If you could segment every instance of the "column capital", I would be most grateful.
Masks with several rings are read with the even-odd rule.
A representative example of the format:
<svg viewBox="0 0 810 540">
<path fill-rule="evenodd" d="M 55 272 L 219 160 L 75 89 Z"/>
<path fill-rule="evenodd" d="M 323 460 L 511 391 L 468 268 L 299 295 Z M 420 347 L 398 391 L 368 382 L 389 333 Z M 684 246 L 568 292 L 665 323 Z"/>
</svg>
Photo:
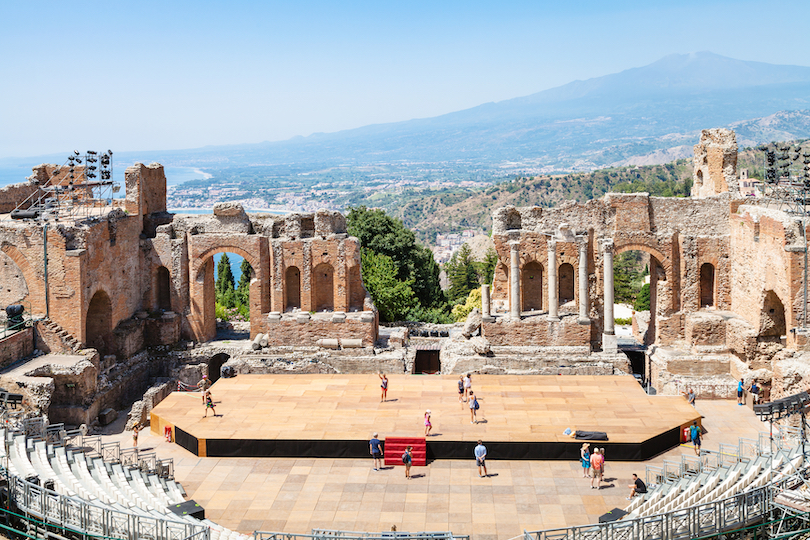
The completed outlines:
<svg viewBox="0 0 810 540">
<path fill-rule="evenodd" d="M 612 239 L 604 239 L 600 242 L 601 246 L 602 252 L 606 252 L 613 253 L 614 247 L 614 243 Z"/>
<path fill-rule="evenodd" d="M 552 236 L 548 239 L 547 244 L 547 249 L 549 252 L 554 251 L 556 250 L 557 240 L 556 238 Z"/>
<path fill-rule="evenodd" d="M 510 240 L 509 243 L 510 249 L 514 251 L 518 250 L 520 248 L 521 242 L 518 240 Z"/>
</svg>

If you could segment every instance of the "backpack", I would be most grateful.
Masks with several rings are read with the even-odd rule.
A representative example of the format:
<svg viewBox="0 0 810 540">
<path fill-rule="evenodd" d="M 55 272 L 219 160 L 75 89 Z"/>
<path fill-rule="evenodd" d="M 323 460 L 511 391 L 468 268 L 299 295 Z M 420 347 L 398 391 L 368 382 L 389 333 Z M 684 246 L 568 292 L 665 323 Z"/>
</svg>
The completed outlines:
<svg viewBox="0 0 810 540">
<path fill-rule="evenodd" d="M 474 409 L 477 410 L 479 409 L 479 404 L 476 397 L 475 399 L 474 397 Z"/>
<path fill-rule="evenodd" d="M 694 426 L 690 426 L 690 435 L 692 440 L 695 440 L 699 435 L 699 428 L 700 427 L 692 425 Z"/>
<path fill-rule="evenodd" d="M 410 463 L 411 459 L 411 457 L 407 452 L 402 455 L 402 460 L 403 464 L 406 464 Z"/>
</svg>

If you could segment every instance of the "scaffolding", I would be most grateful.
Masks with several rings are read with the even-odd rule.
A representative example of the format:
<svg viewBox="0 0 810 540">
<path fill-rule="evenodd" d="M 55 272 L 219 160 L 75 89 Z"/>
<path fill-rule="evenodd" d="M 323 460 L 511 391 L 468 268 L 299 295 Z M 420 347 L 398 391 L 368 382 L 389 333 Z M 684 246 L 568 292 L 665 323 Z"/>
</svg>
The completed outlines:
<svg viewBox="0 0 810 540">
<path fill-rule="evenodd" d="M 112 150 L 100 154 L 95 151 L 89 150 L 83 155 L 76 151 L 66 159 L 64 163 L 53 170 L 46 181 L 39 185 L 37 189 L 11 212 L 11 219 L 32 220 L 40 222 L 52 220 L 80 220 L 103 215 L 108 211 L 115 193 L 119 192 L 120 186 L 113 182 Z"/>
<path fill-rule="evenodd" d="M 806 229 L 808 222 L 808 202 L 810 202 L 810 151 L 802 149 L 801 144 L 776 143 L 763 147 L 764 153 L 764 165 L 763 198 L 769 203 L 773 204 L 780 210 L 795 217 L 800 224 L 803 243 L 802 249 L 803 257 L 802 305 L 799 331 L 803 333 L 810 331 L 807 326 L 808 296 L 808 243 Z"/>
</svg>

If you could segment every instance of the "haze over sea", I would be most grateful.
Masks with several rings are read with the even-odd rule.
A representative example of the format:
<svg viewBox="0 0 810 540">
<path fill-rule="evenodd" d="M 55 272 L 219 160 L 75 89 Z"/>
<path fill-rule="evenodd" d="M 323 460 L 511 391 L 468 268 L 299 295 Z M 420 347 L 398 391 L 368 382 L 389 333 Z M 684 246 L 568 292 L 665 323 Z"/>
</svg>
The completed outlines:
<svg viewBox="0 0 810 540">
<path fill-rule="evenodd" d="M 167 186 L 175 186 L 188 181 L 203 179 L 207 178 L 207 174 L 197 168 L 185 167 L 165 166 L 165 171 L 167 182 Z M 0 188 L 15 183 L 24 182 L 27 176 L 32 175 L 32 168 L 40 163 L 33 163 L 29 166 L 25 167 L 8 167 L 10 166 L 0 167 Z M 123 184 L 124 176 L 124 171 L 128 165 L 114 163 L 113 176 L 115 181 Z"/>
</svg>

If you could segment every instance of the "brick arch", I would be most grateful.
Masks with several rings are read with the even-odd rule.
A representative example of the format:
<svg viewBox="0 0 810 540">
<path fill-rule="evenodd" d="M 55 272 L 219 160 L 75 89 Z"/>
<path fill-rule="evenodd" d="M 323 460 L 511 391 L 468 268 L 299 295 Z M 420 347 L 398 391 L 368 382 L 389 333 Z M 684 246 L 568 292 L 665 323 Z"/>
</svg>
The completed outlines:
<svg viewBox="0 0 810 540">
<path fill-rule="evenodd" d="M 260 270 L 259 257 L 253 253 L 239 246 L 228 243 L 223 243 L 202 252 L 193 259 L 190 270 L 190 308 L 189 321 L 194 338 L 201 341 L 213 339 L 216 334 L 216 325 L 214 279 L 215 270 L 213 262 L 214 255 L 226 252 L 234 253 L 243 257 L 252 267 L 258 278 Z M 255 335 L 253 326 L 260 313 L 262 298 L 266 293 L 260 279 L 260 283 L 251 283 L 250 291 L 251 335 Z"/>
<path fill-rule="evenodd" d="M 627 243 L 625 244 L 616 244 L 614 248 L 614 252 L 616 255 L 628 251 L 643 251 L 655 257 L 665 271 L 667 281 L 672 281 L 673 277 L 672 272 L 672 264 L 669 257 L 664 255 L 657 246 L 652 246 L 642 243 Z"/>
<path fill-rule="evenodd" d="M 46 312 L 44 285 L 44 281 L 37 273 L 23 253 L 14 245 L 8 243 L 4 243 L 0 246 L 0 250 L 12 260 L 20 270 L 24 280 L 28 289 L 28 294 L 26 299 L 30 304 L 31 311 L 36 313 L 43 314 Z"/>
<path fill-rule="evenodd" d="M 208 259 L 219 253 L 234 253 L 243 257 L 251 265 L 255 273 L 258 268 L 258 257 L 242 248 L 234 245 L 221 245 L 216 247 L 208 249 L 195 258 L 192 268 L 192 275 L 196 281 L 199 277 L 199 272 L 204 266 Z"/>
</svg>

